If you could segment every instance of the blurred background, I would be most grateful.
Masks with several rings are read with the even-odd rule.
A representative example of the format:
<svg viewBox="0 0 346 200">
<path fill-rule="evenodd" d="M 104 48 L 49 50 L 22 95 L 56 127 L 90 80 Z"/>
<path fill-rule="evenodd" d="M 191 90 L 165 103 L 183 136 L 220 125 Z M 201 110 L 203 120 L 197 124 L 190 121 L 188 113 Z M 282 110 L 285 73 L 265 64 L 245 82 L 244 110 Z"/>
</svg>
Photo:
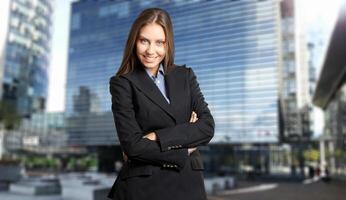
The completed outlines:
<svg viewBox="0 0 346 200">
<path fill-rule="evenodd" d="M 159 7 L 168 11 L 172 17 L 175 37 L 175 64 L 185 64 L 195 70 L 202 91 L 216 122 L 215 136 L 207 147 L 199 148 L 203 156 L 205 185 L 210 200 L 243 199 L 344 199 L 346 181 L 346 3 L 342 0 L 148 0 L 1 0 L 0 9 L 0 200 L 53 199 L 61 200 L 84 199 L 104 199 L 123 164 L 123 159 L 113 120 L 108 79 L 115 74 L 120 64 L 127 35 L 132 23 L 141 10 L 150 7 Z"/>
</svg>

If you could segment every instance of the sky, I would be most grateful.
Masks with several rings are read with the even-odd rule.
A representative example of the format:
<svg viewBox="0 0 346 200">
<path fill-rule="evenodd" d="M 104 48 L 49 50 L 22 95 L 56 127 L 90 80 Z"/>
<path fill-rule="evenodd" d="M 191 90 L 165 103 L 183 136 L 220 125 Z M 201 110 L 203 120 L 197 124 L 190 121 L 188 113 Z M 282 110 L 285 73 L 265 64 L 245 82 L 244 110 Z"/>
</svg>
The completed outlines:
<svg viewBox="0 0 346 200">
<path fill-rule="evenodd" d="M 51 47 L 52 47 L 51 56 L 49 76 L 48 101 L 46 110 L 50 112 L 60 111 L 64 111 L 65 107 L 65 88 L 66 80 L 67 72 L 66 74 L 67 64 L 67 56 L 69 28 L 70 10 L 70 4 L 71 0 L 58 0 L 54 1 L 53 26 L 52 31 L 53 31 Z"/>
<path fill-rule="evenodd" d="M 64 111 L 65 97 L 66 74 L 67 60 L 68 38 L 70 11 L 70 3 L 74 0 L 55 0 L 55 8 L 53 16 L 53 30 L 52 47 L 49 82 L 49 93 L 47 107 L 47 112 Z M 338 10 L 343 0 L 297 0 L 297 6 L 300 6 L 304 12 L 304 20 L 307 26 L 307 35 L 309 40 L 318 40 L 320 46 L 315 50 L 317 55 L 323 55 L 325 50 L 326 50 L 330 34 L 333 28 L 338 12 Z M 323 118 L 322 111 L 317 108 L 315 110 L 315 131 L 318 135 L 322 132 L 323 124 Z M 321 67 L 324 58 L 320 56 L 315 62 L 317 76 L 318 78 Z"/>
<path fill-rule="evenodd" d="M 327 50 L 331 34 L 334 28 L 337 17 L 339 13 L 339 9 L 341 5 L 346 0 L 298 0 L 298 6 L 300 6 L 303 11 L 303 16 L 304 24 L 306 24 L 306 34 L 308 42 L 312 42 L 316 45 L 313 51 L 314 57 L 313 63 L 316 68 L 316 74 L 317 81 L 320 74 L 324 59 L 325 51 Z M 324 118 L 323 111 L 317 107 L 313 107 L 314 125 L 314 137 L 318 137 L 323 133 L 324 123 Z"/>
</svg>

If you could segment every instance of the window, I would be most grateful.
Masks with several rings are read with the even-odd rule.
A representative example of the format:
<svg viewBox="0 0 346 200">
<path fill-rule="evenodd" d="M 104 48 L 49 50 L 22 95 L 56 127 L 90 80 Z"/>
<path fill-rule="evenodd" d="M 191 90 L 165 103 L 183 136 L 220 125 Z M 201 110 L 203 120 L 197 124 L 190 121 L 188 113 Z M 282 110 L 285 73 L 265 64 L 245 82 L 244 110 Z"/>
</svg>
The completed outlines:
<svg viewBox="0 0 346 200">
<path fill-rule="evenodd" d="M 80 24 L 81 22 L 80 17 L 80 13 L 75 13 L 72 15 L 71 24 L 71 28 L 72 30 L 76 30 L 80 28 Z"/>
</svg>

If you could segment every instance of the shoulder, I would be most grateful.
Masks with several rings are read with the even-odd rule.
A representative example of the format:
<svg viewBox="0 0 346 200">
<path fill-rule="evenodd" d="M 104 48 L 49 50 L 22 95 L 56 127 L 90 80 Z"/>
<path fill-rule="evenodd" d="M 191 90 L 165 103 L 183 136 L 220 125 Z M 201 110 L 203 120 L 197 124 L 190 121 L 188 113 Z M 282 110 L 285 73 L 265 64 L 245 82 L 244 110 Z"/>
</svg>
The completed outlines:
<svg viewBox="0 0 346 200">
<path fill-rule="evenodd" d="M 178 76 L 183 76 L 187 78 L 187 79 L 191 81 L 192 80 L 197 79 L 196 75 L 194 71 L 191 67 L 189 67 L 186 64 L 182 65 L 175 65 L 175 70 L 172 71 L 176 71 L 175 74 L 176 72 Z"/>
<path fill-rule="evenodd" d="M 112 84 L 110 83 L 124 82 L 128 79 L 127 76 L 129 74 L 126 74 L 122 75 L 114 75 L 109 78 L 109 83 Z"/>
<path fill-rule="evenodd" d="M 115 87 L 119 87 L 123 88 L 126 87 L 126 88 L 130 87 L 130 84 L 126 77 L 122 75 L 118 76 L 114 75 L 109 78 L 109 86 L 112 88 L 113 87 L 117 88 Z"/>
<path fill-rule="evenodd" d="M 183 74 L 187 76 L 188 76 L 192 73 L 190 72 L 194 73 L 193 72 L 192 68 L 189 67 L 185 64 L 181 65 L 177 65 L 175 64 L 173 69 L 172 72 L 172 73 L 176 73 L 181 75 Z"/>
</svg>

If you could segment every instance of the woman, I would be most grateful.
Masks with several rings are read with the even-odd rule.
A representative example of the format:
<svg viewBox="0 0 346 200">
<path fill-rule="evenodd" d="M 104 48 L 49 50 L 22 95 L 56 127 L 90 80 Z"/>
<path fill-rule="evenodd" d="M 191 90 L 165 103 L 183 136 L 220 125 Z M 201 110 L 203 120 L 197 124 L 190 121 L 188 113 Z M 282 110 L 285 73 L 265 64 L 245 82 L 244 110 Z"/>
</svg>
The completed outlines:
<svg viewBox="0 0 346 200">
<path fill-rule="evenodd" d="M 167 12 L 158 8 L 151 8 L 143 11 L 134 22 L 129 34 L 124 53 L 122 63 L 116 75 L 110 78 L 110 92 L 112 96 L 112 110 L 118 136 L 123 152 L 125 162 L 108 196 L 109 198 L 119 200 L 207 200 L 203 178 L 203 163 L 197 147 L 203 145 L 207 145 L 214 135 L 214 120 L 201 92 L 195 75 L 191 68 L 174 65 L 174 48 L 172 23 Z"/>
</svg>

